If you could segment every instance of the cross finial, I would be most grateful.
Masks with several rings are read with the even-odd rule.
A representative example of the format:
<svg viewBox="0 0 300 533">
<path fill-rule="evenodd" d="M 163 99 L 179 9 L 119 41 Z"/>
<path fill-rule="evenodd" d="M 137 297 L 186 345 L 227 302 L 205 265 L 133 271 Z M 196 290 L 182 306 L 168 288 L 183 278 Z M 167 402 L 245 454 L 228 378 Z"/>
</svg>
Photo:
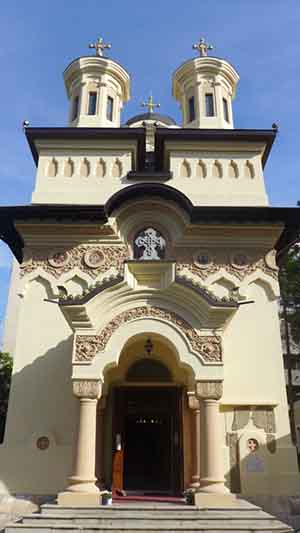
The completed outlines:
<svg viewBox="0 0 300 533">
<path fill-rule="evenodd" d="M 154 103 L 153 98 L 151 93 L 150 95 L 147 102 L 142 102 L 141 105 L 143 107 L 148 107 L 148 111 L 149 113 L 153 113 L 154 108 L 159 108 L 160 106 L 159 102 L 158 104 Z"/>
<path fill-rule="evenodd" d="M 111 44 L 105 44 L 102 37 L 99 37 L 95 43 L 90 43 L 89 46 L 90 49 L 95 49 L 96 55 L 96 56 L 101 57 L 103 56 L 103 53 L 104 49 L 109 49 L 111 48 Z"/>
<path fill-rule="evenodd" d="M 194 44 L 192 48 L 198 50 L 200 57 L 205 57 L 208 55 L 208 51 L 211 50 L 213 50 L 213 46 L 206 43 L 204 38 L 200 38 L 200 41 L 196 44 Z"/>
</svg>

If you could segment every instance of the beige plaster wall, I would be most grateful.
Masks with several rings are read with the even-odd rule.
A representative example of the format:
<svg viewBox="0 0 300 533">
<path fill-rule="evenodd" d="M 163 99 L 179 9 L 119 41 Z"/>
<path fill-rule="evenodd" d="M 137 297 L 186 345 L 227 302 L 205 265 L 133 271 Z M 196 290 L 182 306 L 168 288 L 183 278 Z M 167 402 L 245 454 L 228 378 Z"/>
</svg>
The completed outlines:
<svg viewBox="0 0 300 533">
<path fill-rule="evenodd" d="M 265 430 L 255 427 L 252 420 L 238 432 L 242 491 L 246 493 L 291 494 L 298 491 L 299 479 L 295 451 L 290 441 L 277 305 L 278 286 L 275 271 L 269 268 L 267 273 L 260 269 L 245 275 L 231 266 L 226 270 L 224 265 L 215 271 L 203 272 L 193 266 L 194 250 L 201 250 L 208 241 L 208 234 L 199 234 L 196 229 L 188 235 L 191 240 L 190 257 L 191 277 L 221 296 L 228 295 L 232 286 L 238 286 L 241 296 L 255 302 L 241 306 L 235 314 L 224 323 L 219 334 L 223 337 L 224 366 L 207 364 L 187 349 L 187 343 L 175 326 L 159 320 L 147 319 L 128 323 L 114 333 L 104 354 L 99 354 L 92 364 L 72 364 L 73 339 L 72 332 L 58 306 L 45 300 L 54 296 L 57 285 L 66 283 L 73 278 L 71 292 L 76 291 L 75 275 L 77 279 L 78 291 L 103 275 L 84 272 L 76 266 L 59 278 L 49 273 L 47 254 L 45 254 L 45 271 L 40 260 L 37 270 L 24 271 L 19 319 L 17 329 L 14 371 L 5 442 L 0 448 L 0 463 L 1 479 L 11 492 L 53 493 L 65 488 L 71 469 L 73 444 L 78 414 L 77 403 L 71 388 L 71 376 L 86 379 L 99 379 L 104 369 L 104 380 L 109 376 L 108 368 L 112 368 L 111 380 L 123 378 L 128 362 L 122 353 L 120 360 L 120 367 L 116 366 L 122 347 L 135 336 L 137 344 L 128 348 L 127 357 L 132 360 L 143 347 L 144 339 L 138 337 L 143 331 L 154 335 L 158 353 L 162 353 L 173 370 L 175 380 L 192 386 L 194 374 L 200 379 L 224 379 L 224 393 L 221 402 L 221 416 L 223 431 L 222 448 L 226 478 L 230 471 L 230 451 L 227 441 L 228 433 L 232 432 L 233 410 L 245 406 L 275 407 L 277 453 L 272 453 L 267 449 Z M 137 305 L 162 305 L 183 313 L 183 318 L 196 324 L 201 333 L 201 322 L 205 317 L 200 297 L 194 297 L 193 303 L 171 288 L 146 288 L 151 279 L 144 271 L 143 287 L 123 285 L 96 298 L 92 306 L 94 325 L 102 326 L 112 317 Z M 219 229 L 209 235 L 209 244 L 217 249 L 221 240 L 214 241 L 221 233 L 223 247 L 225 238 L 229 251 L 239 249 L 246 237 L 253 250 L 263 257 L 279 230 L 275 228 L 260 230 L 264 233 L 260 238 L 255 228 L 247 229 L 244 237 L 239 227 L 226 232 Z M 248 472 L 246 467 L 248 452 L 247 439 L 251 437 L 258 438 L 263 456 L 264 472 Z M 187 484 L 191 469 L 190 414 L 184 409 L 184 430 L 185 482 Z M 36 439 L 45 434 L 50 438 L 50 449 L 42 451 L 36 448 Z M 174 238 L 172 231 L 183 231 L 184 223 L 172 226 L 170 240 Z M 48 237 L 50 251 L 59 238 L 54 235 Z M 45 245 L 42 230 L 34 242 Z M 97 246 L 100 241 L 90 235 L 91 246 Z M 69 237 L 61 230 L 60 238 L 65 244 Z M 28 240 L 34 241 L 33 231 L 28 229 Z M 177 361 L 191 367 L 188 372 Z M 180 233 L 181 243 L 187 242 Z M 122 232 L 127 227 L 124 221 Z M 132 231 L 129 223 L 127 230 Z"/>
<path fill-rule="evenodd" d="M 51 296 L 51 292 L 43 280 L 39 279 L 30 284 L 21 303 L 17 332 L 12 383 L 4 445 L 0 447 L 0 461 L 1 481 L 13 492 L 46 493 L 54 493 L 65 485 L 66 479 L 70 472 L 72 459 L 72 447 L 76 430 L 77 414 L 77 402 L 72 393 L 71 380 L 71 362 L 72 334 L 57 305 L 44 301 Z M 36 446 L 36 440 L 42 436 L 48 436 L 51 445 L 48 450 L 39 450 Z"/>
</svg>

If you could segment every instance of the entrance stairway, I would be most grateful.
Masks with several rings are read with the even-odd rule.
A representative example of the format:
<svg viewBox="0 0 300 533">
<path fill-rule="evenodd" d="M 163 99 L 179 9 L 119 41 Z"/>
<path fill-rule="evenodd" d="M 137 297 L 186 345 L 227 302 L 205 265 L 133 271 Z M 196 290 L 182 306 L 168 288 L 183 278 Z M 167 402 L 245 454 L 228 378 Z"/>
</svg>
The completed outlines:
<svg viewBox="0 0 300 533">
<path fill-rule="evenodd" d="M 177 532 L 200 533 L 251 533 L 278 532 L 282 533 L 293 532 L 291 528 L 252 504 L 240 499 L 234 508 L 198 508 L 194 506 L 168 504 L 115 504 L 111 506 L 105 506 L 78 508 L 65 507 L 47 504 L 42 506 L 40 513 L 29 515 L 25 517 L 18 522 L 8 525 L 5 530 L 6 533 L 80 533 L 155 533 L 164 532 L 173 533 Z"/>
</svg>

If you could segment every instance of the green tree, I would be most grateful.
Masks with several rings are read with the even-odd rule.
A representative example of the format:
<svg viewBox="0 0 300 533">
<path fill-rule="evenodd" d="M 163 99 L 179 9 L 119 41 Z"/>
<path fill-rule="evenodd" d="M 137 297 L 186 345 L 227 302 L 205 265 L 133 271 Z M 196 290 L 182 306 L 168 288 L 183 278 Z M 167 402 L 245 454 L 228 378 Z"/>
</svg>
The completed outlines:
<svg viewBox="0 0 300 533">
<path fill-rule="evenodd" d="M 295 344 L 299 345 L 299 353 L 300 351 L 300 244 L 296 244 L 287 252 L 280 269 L 280 277 L 281 295 L 287 310 L 286 316 L 289 324 L 289 328 L 291 339 Z"/>
<path fill-rule="evenodd" d="M 0 351 L 0 443 L 3 442 L 8 404 L 9 393 L 10 389 L 11 378 L 13 362 L 11 356 L 7 353 Z"/>
</svg>

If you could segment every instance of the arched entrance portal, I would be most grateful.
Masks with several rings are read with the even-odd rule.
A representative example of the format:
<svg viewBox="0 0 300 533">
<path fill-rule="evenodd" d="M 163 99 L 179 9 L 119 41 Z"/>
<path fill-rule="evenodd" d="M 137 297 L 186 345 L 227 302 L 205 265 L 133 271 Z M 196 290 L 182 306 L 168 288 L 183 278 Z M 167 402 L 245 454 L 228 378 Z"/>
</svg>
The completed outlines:
<svg viewBox="0 0 300 533">
<path fill-rule="evenodd" d="M 109 387 L 109 402 L 111 406 L 111 448 L 112 484 L 114 489 L 122 490 L 128 494 L 175 495 L 180 493 L 183 487 L 183 391 L 188 378 L 186 369 L 178 365 L 170 347 L 162 339 L 143 336 L 126 345 L 121 355 L 118 367 L 109 372 L 107 378 L 110 382 Z"/>
</svg>

